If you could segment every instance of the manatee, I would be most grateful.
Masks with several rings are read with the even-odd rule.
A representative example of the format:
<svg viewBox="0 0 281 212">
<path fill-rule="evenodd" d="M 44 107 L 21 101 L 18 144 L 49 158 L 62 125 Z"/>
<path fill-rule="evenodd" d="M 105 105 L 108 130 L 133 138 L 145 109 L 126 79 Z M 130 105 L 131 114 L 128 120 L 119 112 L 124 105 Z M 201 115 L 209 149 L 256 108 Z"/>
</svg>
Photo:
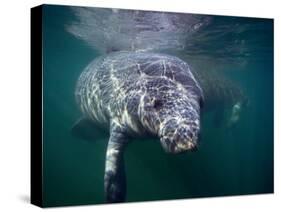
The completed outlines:
<svg viewBox="0 0 281 212">
<path fill-rule="evenodd" d="M 158 138 L 163 149 L 168 153 L 179 153 L 187 151 L 193 151 L 197 149 L 200 132 L 200 113 L 204 100 L 203 92 L 197 80 L 196 80 L 187 63 L 177 57 L 158 53 L 120 51 L 101 56 L 93 60 L 85 69 L 81 74 L 78 80 L 75 93 L 77 103 L 80 108 L 83 116 L 77 124 L 92 123 L 109 131 L 109 138 L 107 146 L 104 179 L 104 188 L 106 201 L 111 203 L 118 202 L 124 202 L 126 199 L 126 175 L 124 167 L 124 160 L 123 155 L 127 145 L 134 138 Z M 80 129 L 76 125 L 74 129 Z"/>
</svg>

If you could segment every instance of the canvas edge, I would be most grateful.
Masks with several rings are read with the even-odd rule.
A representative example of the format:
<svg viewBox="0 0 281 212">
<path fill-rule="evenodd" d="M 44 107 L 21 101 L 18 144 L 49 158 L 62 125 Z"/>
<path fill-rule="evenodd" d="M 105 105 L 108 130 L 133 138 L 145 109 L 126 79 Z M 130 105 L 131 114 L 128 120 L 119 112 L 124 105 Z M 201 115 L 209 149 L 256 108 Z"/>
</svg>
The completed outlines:
<svg viewBox="0 0 281 212">
<path fill-rule="evenodd" d="M 42 135 L 43 129 L 42 122 L 43 118 L 42 97 L 42 57 L 42 13 L 43 9 L 42 5 L 39 5 L 30 9 L 31 43 L 31 62 L 30 60 L 31 68 L 31 88 L 30 92 L 31 96 L 31 144 L 31 159 L 30 163 L 31 167 L 31 171 L 30 176 L 31 176 L 30 187 L 31 204 L 41 207 L 43 207 L 43 179 L 42 162 L 43 150 L 42 152 L 43 142 Z"/>
</svg>

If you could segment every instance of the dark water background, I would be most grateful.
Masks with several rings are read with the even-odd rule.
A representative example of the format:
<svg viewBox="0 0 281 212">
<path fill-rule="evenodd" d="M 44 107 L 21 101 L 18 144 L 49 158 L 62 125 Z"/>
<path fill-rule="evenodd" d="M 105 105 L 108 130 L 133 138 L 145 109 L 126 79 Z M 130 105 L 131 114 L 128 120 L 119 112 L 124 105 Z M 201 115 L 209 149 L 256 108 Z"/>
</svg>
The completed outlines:
<svg viewBox="0 0 281 212">
<path fill-rule="evenodd" d="M 214 125 L 210 113 L 202 114 L 202 139 L 200 148 L 198 152 L 175 155 L 165 154 L 158 141 L 151 140 L 132 142 L 128 147 L 125 155 L 127 178 L 127 198 L 128 202 L 139 201 L 202 197 L 267 193 L 273 192 L 273 21 L 268 19 L 255 19 L 224 17 L 217 16 L 213 21 L 200 35 L 194 37 L 189 44 L 189 48 L 182 52 L 182 58 L 186 58 L 195 70 L 214 71 L 231 79 L 240 86 L 249 99 L 250 105 L 242 111 L 241 118 L 238 125 L 230 130 L 223 125 L 219 127 Z M 43 13 L 43 39 L 44 45 L 43 54 L 44 60 L 43 69 L 44 102 L 43 185 L 43 201 L 45 206 L 51 206 L 104 203 L 103 180 L 106 144 L 108 138 L 97 138 L 95 142 L 85 141 L 74 137 L 70 132 L 72 125 L 81 115 L 75 102 L 74 95 L 75 84 L 80 74 L 87 64 L 100 54 L 81 41 L 76 38 L 65 30 L 65 25 L 74 18 L 68 7 L 45 6 Z"/>
</svg>

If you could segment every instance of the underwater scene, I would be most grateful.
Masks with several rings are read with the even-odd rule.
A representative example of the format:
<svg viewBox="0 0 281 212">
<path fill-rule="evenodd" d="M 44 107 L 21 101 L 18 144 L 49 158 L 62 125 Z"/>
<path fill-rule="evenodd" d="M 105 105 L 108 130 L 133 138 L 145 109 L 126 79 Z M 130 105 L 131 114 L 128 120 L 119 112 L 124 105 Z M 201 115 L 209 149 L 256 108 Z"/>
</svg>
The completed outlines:
<svg viewBox="0 0 281 212">
<path fill-rule="evenodd" d="M 43 12 L 43 169 L 43 206 L 48 207 L 58 206 L 179 199 L 221 196 L 274 193 L 273 120 L 273 81 L 274 77 L 273 54 L 273 19 L 144 11 L 65 6 L 43 5 Z"/>
</svg>

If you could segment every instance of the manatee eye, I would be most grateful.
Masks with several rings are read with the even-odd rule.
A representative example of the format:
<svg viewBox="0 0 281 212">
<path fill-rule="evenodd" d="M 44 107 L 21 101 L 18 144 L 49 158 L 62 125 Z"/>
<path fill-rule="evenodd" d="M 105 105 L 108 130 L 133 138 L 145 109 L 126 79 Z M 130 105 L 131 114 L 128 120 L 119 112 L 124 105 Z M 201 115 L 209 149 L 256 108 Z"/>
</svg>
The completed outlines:
<svg viewBox="0 0 281 212">
<path fill-rule="evenodd" d="M 162 106 L 163 105 L 161 100 L 157 100 L 157 98 L 154 102 L 153 106 L 155 110 L 156 109 L 157 110 L 161 108 Z"/>
</svg>

